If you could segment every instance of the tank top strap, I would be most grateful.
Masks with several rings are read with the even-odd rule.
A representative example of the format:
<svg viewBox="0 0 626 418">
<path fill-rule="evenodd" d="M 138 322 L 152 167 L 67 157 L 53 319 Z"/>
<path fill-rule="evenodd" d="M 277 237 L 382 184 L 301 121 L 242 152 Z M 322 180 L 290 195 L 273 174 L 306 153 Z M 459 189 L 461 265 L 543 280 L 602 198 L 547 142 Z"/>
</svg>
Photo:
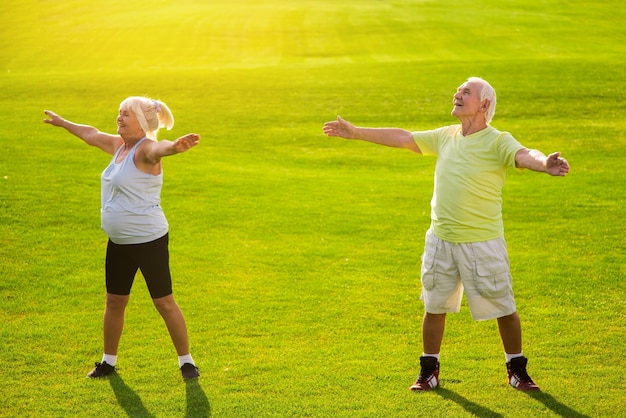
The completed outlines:
<svg viewBox="0 0 626 418">
<path fill-rule="evenodd" d="M 129 156 L 132 158 L 130 159 L 134 161 L 134 157 L 136 150 L 141 143 L 148 139 L 147 137 L 144 137 L 135 144 L 131 149 L 128 155 Z"/>
<path fill-rule="evenodd" d="M 141 139 L 133 146 L 133 148 L 131 150 L 132 153 L 134 154 L 135 151 L 138 146 L 143 142 L 149 138 L 145 137 Z"/>
<path fill-rule="evenodd" d="M 130 149 L 129 155 L 133 155 L 134 156 L 136 148 L 144 141 L 148 139 L 149 138 L 145 137 L 141 139 Z M 113 160 L 115 161 L 120 153 L 123 147 L 123 144 L 116 149 L 114 154 L 113 156 Z"/>
</svg>

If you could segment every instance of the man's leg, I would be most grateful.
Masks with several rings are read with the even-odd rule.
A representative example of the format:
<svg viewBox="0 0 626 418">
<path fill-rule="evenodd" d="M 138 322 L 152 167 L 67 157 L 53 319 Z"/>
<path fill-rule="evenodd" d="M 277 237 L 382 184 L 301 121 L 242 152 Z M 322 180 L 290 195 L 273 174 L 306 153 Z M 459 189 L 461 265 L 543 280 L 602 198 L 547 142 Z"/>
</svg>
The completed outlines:
<svg viewBox="0 0 626 418">
<path fill-rule="evenodd" d="M 409 388 L 414 391 L 424 391 L 439 387 L 439 355 L 445 327 L 446 314 L 435 314 L 425 313 L 422 326 L 423 350 L 423 354 L 420 358 L 420 363 L 421 369 L 415 383 Z"/>
<path fill-rule="evenodd" d="M 446 314 L 437 314 L 425 313 L 422 326 L 423 350 L 424 354 L 439 354 L 440 352 L 445 326 Z"/>
<path fill-rule="evenodd" d="M 513 387 L 522 391 L 530 391 L 539 390 L 539 388 L 529 376 L 526 369 L 528 359 L 522 355 L 522 335 L 520 319 L 516 311 L 513 314 L 498 318 L 498 327 L 504 348 L 507 362 L 508 383 Z"/>
<path fill-rule="evenodd" d="M 517 312 L 497 319 L 500 336 L 504 347 L 505 353 L 512 354 L 522 353 L 522 339 L 521 322 Z"/>
</svg>

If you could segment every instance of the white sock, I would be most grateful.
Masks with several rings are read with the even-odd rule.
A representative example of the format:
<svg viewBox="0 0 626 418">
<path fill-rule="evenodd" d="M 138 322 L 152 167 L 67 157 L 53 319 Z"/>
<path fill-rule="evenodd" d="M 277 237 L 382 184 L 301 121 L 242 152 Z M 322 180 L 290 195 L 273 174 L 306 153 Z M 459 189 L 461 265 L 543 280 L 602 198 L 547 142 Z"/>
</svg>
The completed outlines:
<svg viewBox="0 0 626 418">
<path fill-rule="evenodd" d="M 103 354 L 102 361 L 103 364 L 105 362 L 111 366 L 115 366 L 117 361 L 117 355 L 105 354 Z"/>
<path fill-rule="evenodd" d="M 522 357 L 523 355 L 523 353 L 521 351 L 520 353 L 514 354 L 505 353 L 506 361 L 508 364 L 513 358 Z"/>
<path fill-rule="evenodd" d="M 430 354 L 422 353 L 422 356 L 429 357 L 435 357 L 437 360 L 438 362 L 440 359 L 440 353 L 434 354 Z"/>
<path fill-rule="evenodd" d="M 185 363 L 189 363 L 193 365 L 195 365 L 195 363 L 191 355 L 192 354 L 186 354 L 188 355 L 178 356 L 178 359 L 179 367 L 182 367 Z"/>
</svg>

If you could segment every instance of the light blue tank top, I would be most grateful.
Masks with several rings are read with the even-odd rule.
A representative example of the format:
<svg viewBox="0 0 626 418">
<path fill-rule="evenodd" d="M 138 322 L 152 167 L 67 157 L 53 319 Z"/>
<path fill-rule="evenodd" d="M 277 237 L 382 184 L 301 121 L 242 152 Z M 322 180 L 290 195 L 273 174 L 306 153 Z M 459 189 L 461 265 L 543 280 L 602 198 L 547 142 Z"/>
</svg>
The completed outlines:
<svg viewBox="0 0 626 418">
<path fill-rule="evenodd" d="M 143 172 L 135 166 L 134 159 L 136 148 L 147 138 L 143 138 L 132 148 L 122 162 L 116 163 L 117 158 L 123 147 L 119 147 L 109 164 L 101 175 L 101 227 L 113 242 L 117 244 L 138 244 L 153 241 L 168 233 L 168 224 L 160 204 L 160 196 L 164 174 L 154 175 Z"/>
</svg>

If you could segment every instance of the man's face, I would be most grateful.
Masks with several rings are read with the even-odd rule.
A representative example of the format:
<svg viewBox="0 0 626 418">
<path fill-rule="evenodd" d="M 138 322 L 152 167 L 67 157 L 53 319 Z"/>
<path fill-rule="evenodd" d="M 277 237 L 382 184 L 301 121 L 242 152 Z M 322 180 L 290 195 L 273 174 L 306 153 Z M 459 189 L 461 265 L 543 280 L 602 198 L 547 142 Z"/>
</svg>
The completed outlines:
<svg viewBox="0 0 626 418">
<path fill-rule="evenodd" d="M 482 109 L 483 111 L 487 109 L 483 105 L 487 104 L 486 99 L 481 104 L 480 97 L 480 93 L 482 86 L 479 82 L 467 82 L 458 87 L 457 91 L 453 98 L 453 103 L 454 107 L 451 114 L 459 119 L 465 117 L 473 118 Z"/>
</svg>

